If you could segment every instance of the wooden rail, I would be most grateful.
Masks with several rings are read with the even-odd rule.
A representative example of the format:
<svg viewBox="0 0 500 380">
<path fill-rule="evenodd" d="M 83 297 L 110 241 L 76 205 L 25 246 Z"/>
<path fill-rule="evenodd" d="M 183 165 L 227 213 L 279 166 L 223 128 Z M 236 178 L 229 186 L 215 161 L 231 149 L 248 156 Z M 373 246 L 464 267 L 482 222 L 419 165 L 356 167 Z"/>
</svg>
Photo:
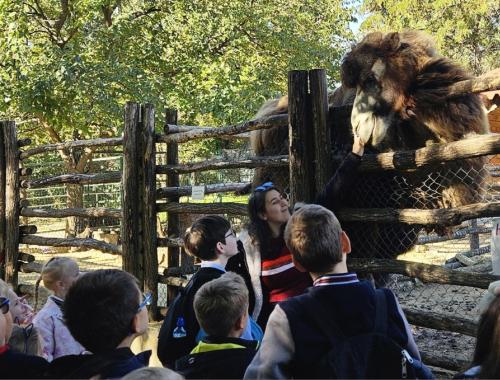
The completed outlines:
<svg viewBox="0 0 500 380">
<path fill-rule="evenodd" d="M 224 160 L 212 160 L 187 164 L 167 165 L 156 165 L 156 174 L 168 174 L 172 172 L 178 174 L 182 174 L 202 171 L 241 168 L 254 168 L 266 166 L 267 167 L 279 167 L 288 165 L 288 155 L 282 155 L 280 156 L 258 157 L 235 160 L 230 161 Z"/>
<path fill-rule="evenodd" d="M 186 213 L 197 214 L 222 214 L 245 215 L 247 214 L 247 204 L 233 203 L 228 202 L 226 203 L 206 203 L 202 204 L 194 203 L 157 203 L 156 208 L 157 212 Z"/>
<path fill-rule="evenodd" d="M 20 242 L 24 244 L 42 246 L 65 247 L 81 247 L 95 249 L 105 252 L 121 255 L 122 253 L 121 247 L 98 240 L 90 238 L 53 238 L 34 235 L 26 235 L 20 237 Z"/>
<path fill-rule="evenodd" d="M 46 209 L 26 208 L 22 208 L 19 215 L 26 217 L 56 218 L 63 218 L 71 216 L 96 218 L 105 217 L 121 218 L 122 214 L 121 209 L 103 208 L 77 208 L 55 209 Z"/>
<path fill-rule="evenodd" d="M 171 142 L 182 143 L 198 139 L 213 138 L 219 138 L 223 136 L 234 135 L 254 130 L 263 129 L 267 129 L 279 126 L 286 126 L 288 123 L 288 115 L 276 115 L 273 116 L 252 120 L 238 124 L 218 128 L 214 128 L 203 130 L 192 130 L 187 132 L 164 135 L 158 135 L 156 138 L 156 142 L 170 143 Z"/>
<path fill-rule="evenodd" d="M 33 180 L 25 180 L 21 181 L 21 186 L 24 188 L 38 188 L 61 184 L 82 184 L 80 185 L 94 184 L 117 183 L 121 181 L 121 172 L 117 171 L 112 172 L 99 173 L 85 174 L 66 174 L 54 176 Z"/>
<path fill-rule="evenodd" d="M 23 151 L 20 155 L 21 160 L 26 159 L 34 155 L 53 151 L 62 150 L 79 147 L 88 147 L 111 146 L 117 146 L 122 145 L 123 139 L 122 137 L 116 137 L 114 138 L 100 138 L 88 140 L 82 140 L 70 141 L 61 143 L 44 145 Z"/>
<path fill-rule="evenodd" d="M 251 186 L 251 182 L 245 182 L 243 183 L 225 183 L 210 185 L 205 185 L 205 194 L 236 192 L 241 191 Z M 156 189 L 156 194 L 157 198 L 168 197 L 173 197 L 190 196 L 192 193 L 192 186 L 183 186 L 181 187 L 164 187 Z"/>
<path fill-rule="evenodd" d="M 484 217 L 494 217 L 500 215 L 500 202 L 493 202 L 489 203 L 477 203 L 453 208 L 424 210 L 422 209 L 385 209 L 376 208 L 368 209 L 342 209 L 335 213 L 339 219 L 344 222 L 367 222 L 390 223 L 402 223 L 415 225 L 438 225 L 449 226 L 458 225 L 464 221 Z"/>
<path fill-rule="evenodd" d="M 380 259 L 372 259 L 350 258 L 348 261 L 348 267 L 354 272 L 377 273 L 389 273 L 400 274 L 419 279 L 424 282 L 472 287 L 487 289 L 490 283 L 494 281 L 500 280 L 500 276 L 487 274 L 472 273 L 468 273 L 447 269 L 437 265 L 427 264 L 400 260 Z"/>
</svg>

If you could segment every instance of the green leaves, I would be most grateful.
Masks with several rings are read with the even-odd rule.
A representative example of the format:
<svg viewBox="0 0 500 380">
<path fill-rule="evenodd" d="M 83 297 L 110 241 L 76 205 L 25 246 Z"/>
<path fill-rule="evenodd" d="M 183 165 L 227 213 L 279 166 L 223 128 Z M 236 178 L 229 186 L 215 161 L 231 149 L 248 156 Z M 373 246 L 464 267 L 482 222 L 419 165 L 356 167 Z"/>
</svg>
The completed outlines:
<svg viewBox="0 0 500 380">
<path fill-rule="evenodd" d="M 272 2 L 261 0 L 200 0 L 196 1 L 174 0 L 71 0 L 66 3 L 56 0 L 0 0 L 0 84 L 4 94 L 0 102 L 0 118 L 20 118 L 35 116 L 55 129 L 63 139 L 72 138 L 76 129 L 82 137 L 105 134 L 113 125 L 121 129 L 123 106 L 127 99 L 156 104 L 160 118 L 162 106 L 178 107 L 183 124 L 222 125 L 249 119 L 264 100 L 286 91 L 287 70 L 326 67 L 332 80 L 337 79 L 339 61 L 348 42 L 352 37 L 348 27 L 352 12 L 341 0 L 276 0 Z M 38 134 L 42 140 L 47 133 L 41 128 Z"/>
<path fill-rule="evenodd" d="M 363 7 L 369 14 L 362 27 L 363 31 L 378 30 L 391 30 L 416 29 L 425 30 L 434 37 L 441 53 L 459 62 L 476 74 L 483 73 L 498 67 L 500 56 L 500 2 L 492 0 L 369 0 L 364 0 Z"/>
</svg>

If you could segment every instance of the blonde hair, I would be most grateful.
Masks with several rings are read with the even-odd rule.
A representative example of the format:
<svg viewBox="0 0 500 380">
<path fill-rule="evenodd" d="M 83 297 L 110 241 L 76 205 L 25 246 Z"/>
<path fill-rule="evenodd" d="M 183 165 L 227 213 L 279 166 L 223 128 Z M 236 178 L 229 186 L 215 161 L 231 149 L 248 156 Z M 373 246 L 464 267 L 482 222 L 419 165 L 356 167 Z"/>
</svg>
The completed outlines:
<svg viewBox="0 0 500 380">
<path fill-rule="evenodd" d="M 197 292 L 194 298 L 194 308 L 197 320 L 205 332 L 210 336 L 227 337 L 236 323 L 248 310 L 248 290 L 242 277 L 235 273 L 231 272 L 227 272 L 220 277 L 204 284 Z"/>
<path fill-rule="evenodd" d="M 54 290 L 54 284 L 59 281 L 72 274 L 73 273 L 76 275 L 79 271 L 79 267 L 77 263 L 74 259 L 67 257 L 53 257 L 46 262 L 42 269 L 40 276 L 36 282 L 35 289 L 35 303 L 34 308 L 36 312 L 38 302 L 39 286 L 42 280 L 45 287 L 50 290 Z"/>
</svg>

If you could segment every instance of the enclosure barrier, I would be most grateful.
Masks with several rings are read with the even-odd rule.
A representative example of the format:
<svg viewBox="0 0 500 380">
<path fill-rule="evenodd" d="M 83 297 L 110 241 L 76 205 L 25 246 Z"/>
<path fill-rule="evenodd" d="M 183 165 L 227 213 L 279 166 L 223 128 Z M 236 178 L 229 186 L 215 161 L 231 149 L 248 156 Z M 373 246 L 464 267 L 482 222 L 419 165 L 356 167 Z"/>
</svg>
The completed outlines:
<svg viewBox="0 0 500 380">
<path fill-rule="evenodd" d="M 156 298 L 158 282 L 181 287 L 186 280 L 158 274 L 157 246 L 169 247 L 169 273 L 184 273 L 192 267 L 192 261 L 179 251 L 183 241 L 179 238 L 178 213 L 208 214 L 213 213 L 246 215 L 246 205 L 235 203 L 201 204 L 179 203 L 179 197 L 191 194 L 191 186 L 179 186 L 179 174 L 233 168 L 252 168 L 268 166 L 290 166 L 291 200 L 310 201 L 317 190 L 324 186 L 331 171 L 331 147 L 323 143 L 330 140 L 326 120 L 349 114 L 351 107 L 329 109 L 326 88 L 326 76 L 324 70 L 289 72 L 289 114 L 272 116 L 220 128 L 212 128 L 178 125 L 176 110 L 167 110 L 163 134 L 156 134 L 154 128 L 154 108 L 150 105 L 141 106 L 130 102 L 125 106 L 124 137 L 75 141 L 46 145 L 20 151 L 19 147 L 29 144 L 28 140 L 17 141 L 15 123 L 2 121 L 0 137 L 0 190 L 0 220 L 0 258 L 2 277 L 16 286 L 18 271 L 40 271 L 41 267 L 32 256 L 17 251 L 19 243 L 65 247 L 82 246 L 122 255 L 124 268 L 138 277 L 146 289 L 151 290 Z M 233 161 L 221 160 L 184 164 L 180 164 L 178 157 L 179 144 L 203 138 L 247 138 L 249 131 L 287 125 L 290 129 L 290 156 L 259 157 Z M 446 144 L 437 144 L 416 150 L 363 156 L 360 171 L 396 170 L 401 171 L 416 170 L 449 161 L 500 153 L 500 135 L 486 135 Z M 124 163 L 122 172 L 59 175 L 33 180 L 25 178 L 32 174 L 32 169 L 22 167 L 23 161 L 37 154 L 77 148 L 96 148 L 105 146 L 123 146 Z M 122 209 L 104 208 L 68 208 L 60 210 L 30 208 L 25 200 L 20 199 L 20 188 L 41 188 L 57 184 L 89 184 L 122 182 L 123 198 Z M 342 221 L 372 221 L 376 223 L 392 222 L 427 225 L 453 225 L 468 219 L 499 215 L 500 201 L 486 204 L 479 203 L 452 209 L 428 210 L 404 209 L 344 209 L 337 213 Z M 95 218 L 105 216 L 122 218 L 122 247 L 90 238 L 59 239 L 36 236 L 36 226 L 20 226 L 19 216 L 57 218 L 76 216 Z M 400 260 L 350 260 L 350 268 L 360 272 L 385 273 L 399 273 L 428 282 L 486 288 L 490 282 L 500 277 L 486 274 L 471 274 L 427 264 L 418 264 Z M 463 318 L 446 316 L 406 308 L 409 321 L 417 325 L 474 335 L 477 322 Z M 466 93 L 500 88 L 500 70 L 495 70 L 487 75 L 458 83 L 450 87 L 448 93 L 450 97 Z M 250 188 L 248 183 L 207 185 L 205 194 L 240 191 Z M 167 238 L 158 238 L 156 232 L 156 215 L 160 212 L 168 212 Z M 156 143 L 167 143 L 167 165 L 155 165 Z M 156 174 L 167 174 L 167 186 L 156 189 Z M 453 367 L 445 358 L 429 358 L 431 364 Z M 151 316 L 158 317 L 155 298 Z M 314 127 L 314 133 L 306 133 L 306 127 Z"/>
</svg>

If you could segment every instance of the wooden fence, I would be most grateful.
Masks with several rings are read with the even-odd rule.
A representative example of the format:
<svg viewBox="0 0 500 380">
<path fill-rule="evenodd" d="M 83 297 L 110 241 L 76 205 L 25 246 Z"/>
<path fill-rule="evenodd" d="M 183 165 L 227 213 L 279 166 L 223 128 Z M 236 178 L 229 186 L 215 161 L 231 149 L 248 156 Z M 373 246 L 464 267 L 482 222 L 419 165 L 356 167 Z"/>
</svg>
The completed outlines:
<svg viewBox="0 0 500 380">
<path fill-rule="evenodd" d="M 191 194 L 191 186 L 179 186 L 179 174 L 233 168 L 254 168 L 266 166 L 290 166 L 291 202 L 313 200 L 315 192 L 325 184 L 331 172 L 331 147 L 325 141 L 329 142 L 328 119 L 350 113 L 350 107 L 345 107 L 329 110 L 324 69 L 308 71 L 293 71 L 289 73 L 289 114 L 272 116 L 218 128 L 212 128 L 178 125 L 176 110 L 167 110 L 163 133 L 155 133 L 155 109 L 151 104 L 140 105 L 129 101 L 124 108 L 124 137 L 74 141 L 22 149 L 31 142 L 17 140 L 15 123 L 10 121 L 1 122 L 0 145 L 0 249 L 1 276 L 16 286 L 18 271 L 39 271 L 41 266 L 34 264 L 32 256 L 19 252 L 19 244 L 71 247 L 87 247 L 122 255 L 124 269 L 134 274 L 155 297 L 150 317 L 157 319 L 157 288 L 159 282 L 177 286 L 185 284 L 183 279 L 158 273 L 157 247 L 168 247 L 169 273 L 184 273 L 192 267 L 192 261 L 180 251 L 181 244 L 178 213 L 246 215 L 246 205 L 235 203 L 215 203 L 209 204 L 179 203 L 179 197 Z M 288 156 L 258 157 L 235 161 L 215 160 L 185 164 L 179 163 L 180 144 L 197 139 L 247 137 L 249 131 L 289 125 L 290 130 L 290 151 Z M 438 144 L 412 151 L 365 155 L 362 160 L 360 171 L 413 170 L 443 162 L 500 153 L 500 135 L 484 135 L 446 144 Z M 23 161 L 32 156 L 65 149 L 104 146 L 123 146 L 123 172 L 76 174 L 65 174 L 34 180 L 29 180 L 30 168 L 23 168 Z M 60 210 L 30 208 L 26 200 L 20 199 L 20 189 L 50 186 L 56 184 L 118 183 L 122 185 L 122 208 L 69 208 Z M 465 220 L 500 215 L 500 202 L 474 204 L 451 209 L 424 210 L 416 209 L 345 209 L 338 211 L 340 221 L 386 223 L 401 223 L 425 225 L 453 225 Z M 107 216 L 121 218 L 122 242 L 120 246 L 89 238 L 49 238 L 36 235 L 36 227 L 20 225 L 19 216 L 53 218 L 76 216 L 94 218 Z M 438 266 L 393 260 L 358 260 L 349 263 L 353 269 L 360 272 L 387 273 L 401 273 L 428 282 L 486 288 L 490 282 L 500 277 L 486 274 L 467 274 Z M 427 327 L 450 330 L 470 335 L 475 334 L 475 322 L 457 317 L 433 315 L 417 310 L 407 310 L 410 322 Z M 449 89 L 450 97 L 467 92 L 477 92 L 500 88 L 500 79 L 497 70 L 482 77 L 462 82 Z M 237 191 L 247 187 L 248 183 L 207 184 L 205 194 Z M 168 213 L 168 238 L 157 238 L 156 213 Z M 156 165 L 156 143 L 167 143 L 167 165 Z M 167 186 L 157 188 L 156 174 L 167 174 Z M 312 124 L 315 133 L 305 133 Z"/>
</svg>

